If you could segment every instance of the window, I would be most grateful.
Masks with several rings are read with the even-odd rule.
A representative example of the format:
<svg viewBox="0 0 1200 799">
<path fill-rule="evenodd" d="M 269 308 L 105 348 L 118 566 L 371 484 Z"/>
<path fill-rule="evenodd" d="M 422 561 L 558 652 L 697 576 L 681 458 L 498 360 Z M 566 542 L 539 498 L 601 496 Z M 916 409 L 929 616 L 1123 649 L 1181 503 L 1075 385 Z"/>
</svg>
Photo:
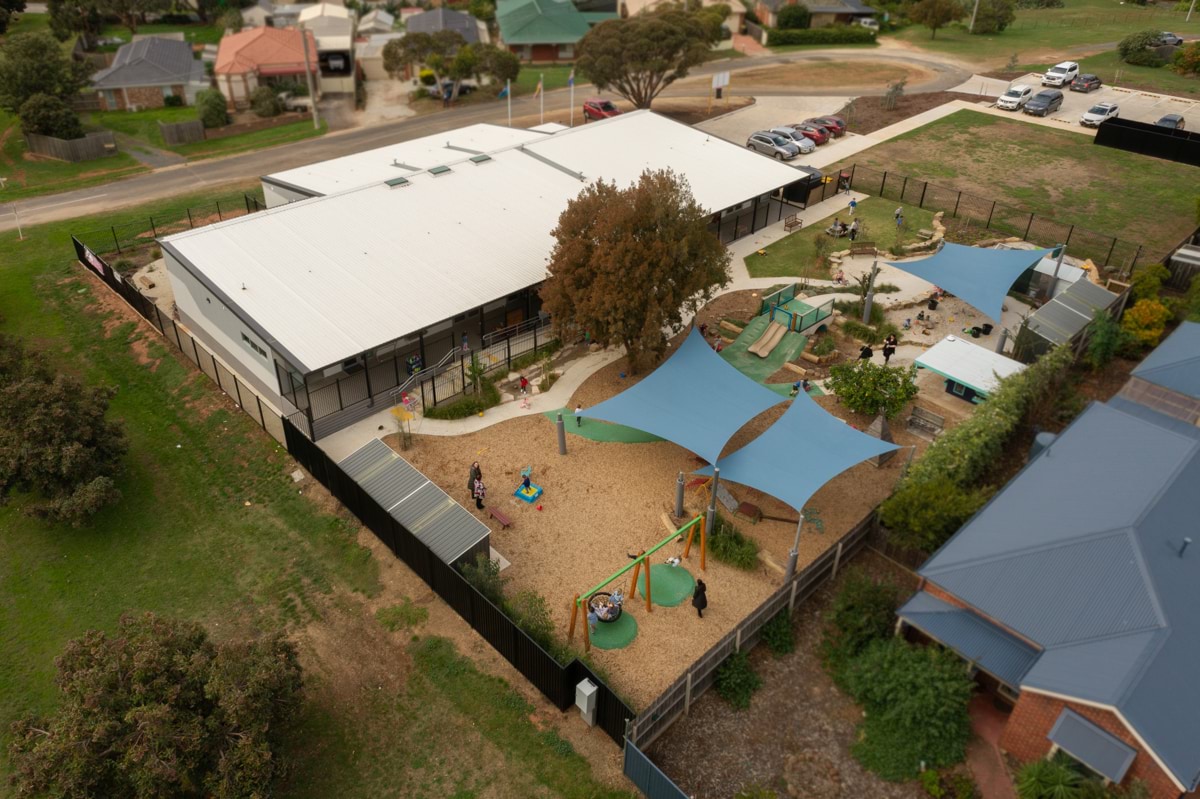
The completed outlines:
<svg viewBox="0 0 1200 799">
<path fill-rule="evenodd" d="M 107 110 L 117 110 L 118 108 L 115 92 L 106 89 L 103 93 L 105 103 Z"/>
<path fill-rule="evenodd" d="M 558 47 L 557 54 L 558 59 L 563 60 L 574 59 L 574 47 L 570 44 L 565 44 Z"/>
<path fill-rule="evenodd" d="M 164 99 L 169 98 L 175 96 L 173 89 L 169 86 L 163 86 L 162 89 Z"/>
<path fill-rule="evenodd" d="M 247 345 L 254 351 L 264 358 L 268 357 L 266 350 L 260 346 L 245 333 L 243 332 L 241 335 L 243 342 Z"/>
<path fill-rule="evenodd" d="M 532 45 L 524 45 L 520 47 L 519 55 L 521 59 L 527 61 L 532 60 Z"/>
<path fill-rule="evenodd" d="M 964 396 L 966 389 L 964 385 L 957 383 L 952 383 L 952 390 L 955 395 L 960 396 Z"/>
</svg>

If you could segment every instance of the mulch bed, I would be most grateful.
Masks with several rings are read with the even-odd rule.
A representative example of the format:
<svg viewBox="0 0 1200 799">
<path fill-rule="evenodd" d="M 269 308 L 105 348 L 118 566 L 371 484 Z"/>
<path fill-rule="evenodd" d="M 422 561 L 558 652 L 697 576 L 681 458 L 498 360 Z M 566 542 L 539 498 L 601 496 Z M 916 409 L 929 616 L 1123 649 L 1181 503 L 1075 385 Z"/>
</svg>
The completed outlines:
<svg viewBox="0 0 1200 799">
<path fill-rule="evenodd" d="M 899 99 L 896 108 L 889 110 L 884 108 L 884 98 L 880 96 L 860 96 L 853 101 L 853 110 L 849 112 L 845 106 L 836 113 L 847 118 L 850 130 L 855 133 L 868 134 L 955 100 L 971 101 L 976 100 L 981 101 L 995 98 L 955 92 L 929 92 L 931 93 L 907 94 Z"/>
</svg>

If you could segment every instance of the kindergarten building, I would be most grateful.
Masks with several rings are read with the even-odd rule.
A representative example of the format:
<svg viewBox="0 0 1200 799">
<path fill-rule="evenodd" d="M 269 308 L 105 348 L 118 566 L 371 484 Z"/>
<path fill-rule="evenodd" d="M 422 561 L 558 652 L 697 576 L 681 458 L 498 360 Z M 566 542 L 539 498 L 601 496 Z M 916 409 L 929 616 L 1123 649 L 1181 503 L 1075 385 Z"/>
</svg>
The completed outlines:
<svg viewBox="0 0 1200 799">
<path fill-rule="evenodd" d="M 558 216 L 589 181 L 603 179 L 629 186 L 646 170 L 669 168 L 686 178 L 698 203 L 712 213 L 712 232 L 728 242 L 780 220 L 787 211 L 785 198 L 809 181 L 809 174 L 645 110 L 552 134 L 480 124 L 264 177 L 267 211 L 160 239 L 179 321 L 282 412 L 317 439 L 374 413 L 406 378 L 405 365 L 413 355 L 429 366 L 466 343 L 473 348 L 500 334 L 539 322 L 538 290 L 545 276 Z"/>
</svg>

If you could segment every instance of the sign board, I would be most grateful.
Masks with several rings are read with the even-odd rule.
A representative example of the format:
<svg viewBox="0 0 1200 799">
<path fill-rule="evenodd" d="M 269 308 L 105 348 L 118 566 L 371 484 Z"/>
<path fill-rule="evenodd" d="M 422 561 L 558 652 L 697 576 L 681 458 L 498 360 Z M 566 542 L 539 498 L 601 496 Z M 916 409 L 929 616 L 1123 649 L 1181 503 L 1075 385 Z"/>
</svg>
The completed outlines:
<svg viewBox="0 0 1200 799">
<path fill-rule="evenodd" d="M 715 90 L 729 86 L 730 82 L 730 71 L 716 72 L 712 77 L 712 89 Z"/>
<path fill-rule="evenodd" d="M 102 277 L 106 277 L 106 263 L 85 245 L 81 245 L 85 263 L 95 271 Z"/>
</svg>

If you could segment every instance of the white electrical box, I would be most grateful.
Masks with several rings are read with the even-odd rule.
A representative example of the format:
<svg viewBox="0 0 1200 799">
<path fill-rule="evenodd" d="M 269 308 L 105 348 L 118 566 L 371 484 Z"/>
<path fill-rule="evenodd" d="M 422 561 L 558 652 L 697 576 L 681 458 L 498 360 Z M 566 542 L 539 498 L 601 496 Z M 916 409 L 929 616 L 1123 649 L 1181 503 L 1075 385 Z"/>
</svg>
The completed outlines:
<svg viewBox="0 0 1200 799">
<path fill-rule="evenodd" d="M 594 726 L 596 722 L 596 696 L 598 689 L 596 685 L 589 680 L 585 679 L 576 685 L 576 706 L 580 709 L 582 717 L 589 726 Z"/>
</svg>

